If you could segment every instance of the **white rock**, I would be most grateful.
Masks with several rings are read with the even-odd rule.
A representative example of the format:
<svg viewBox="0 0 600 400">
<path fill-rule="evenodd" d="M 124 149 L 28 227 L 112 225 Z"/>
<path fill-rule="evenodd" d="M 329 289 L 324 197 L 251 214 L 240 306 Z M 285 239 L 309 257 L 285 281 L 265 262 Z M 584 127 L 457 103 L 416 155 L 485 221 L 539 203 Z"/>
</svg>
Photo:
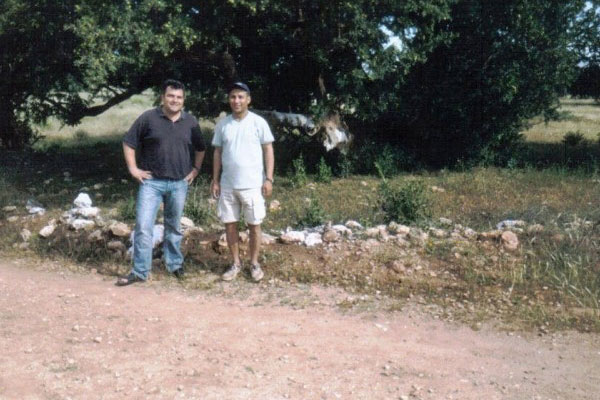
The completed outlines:
<svg viewBox="0 0 600 400">
<path fill-rule="evenodd" d="M 346 225 L 337 224 L 330 227 L 334 230 L 345 236 L 349 236 L 352 235 L 352 230 L 345 226 Z"/>
<path fill-rule="evenodd" d="M 476 231 L 470 228 L 465 228 L 463 232 L 464 236 L 470 239 L 472 239 L 476 238 L 478 234 L 477 233 Z"/>
<path fill-rule="evenodd" d="M 527 232 L 531 234 L 535 233 L 539 233 L 544 231 L 544 226 L 540 224 L 533 224 L 527 228 Z"/>
<path fill-rule="evenodd" d="M 320 233 L 316 232 L 312 232 L 307 234 L 304 239 L 303 242 L 307 247 L 312 247 L 323 243 L 323 241 Z"/>
<path fill-rule="evenodd" d="M 47 238 L 52 235 L 55 230 L 56 226 L 51 224 L 44 227 L 39 231 L 39 235 L 45 238 Z"/>
<path fill-rule="evenodd" d="M 352 220 L 348 220 L 345 224 L 345 226 L 351 229 L 363 229 L 363 227 L 359 222 Z"/>
<path fill-rule="evenodd" d="M 272 200 L 269 205 L 269 210 L 272 211 L 276 211 L 280 210 L 281 206 L 279 201 L 277 200 Z"/>
<path fill-rule="evenodd" d="M 291 230 L 281 235 L 279 239 L 284 243 L 287 244 L 300 243 L 305 241 L 306 236 L 304 232 L 300 231 L 295 231 Z"/>
<path fill-rule="evenodd" d="M 518 227 L 522 227 L 526 225 L 525 221 L 521 220 L 505 220 L 500 222 L 499 222 L 496 227 L 496 228 L 500 230 L 501 229 Z"/>
<path fill-rule="evenodd" d="M 391 233 L 403 236 L 406 236 L 410 231 L 410 227 L 405 225 L 399 224 L 395 222 L 390 222 L 389 226 L 388 224 L 388 229 Z"/>
<path fill-rule="evenodd" d="M 365 235 L 370 238 L 375 238 L 379 237 L 380 233 L 380 229 L 376 227 L 371 227 L 373 228 L 367 228 L 365 231 Z"/>
<path fill-rule="evenodd" d="M 19 217 L 17 216 L 11 216 L 7 218 L 7 221 L 11 223 L 16 222 L 18 221 Z"/>
<path fill-rule="evenodd" d="M 82 208 L 91 207 L 92 205 L 92 201 L 89 195 L 85 193 L 79 193 L 79 194 L 74 201 L 74 205 L 78 208 Z"/>
<path fill-rule="evenodd" d="M 80 218 L 73 220 L 70 224 L 71 228 L 75 229 L 76 230 L 87 229 L 91 228 L 95 226 L 95 222 L 93 220 L 89 220 Z"/>
<path fill-rule="evenodd" d="M 41 215 L 45 214 L 45 209 L 40 203 L 33 199 L 29 199 L 26 204 L 26 208 L 30 214 L 39 215 Z"/>
<path fill-rule="evenodd" d="M 432 228 L 430 228 L 431 237 L 432 236 L 436 238 L 444 238 L 448 236 L 448 232 L 442 229 Z"/>
<path fill-rule="evenodd" d="M 448 226 L 451 226 L 453 223 L 454 222 L 450 219 L 444 217 L 440 217 L 439 220 L 440 224 Z"/>
<path fill-rule="evenodd" d="M 277 238 L 276 237 L 266 233 L 262 232 L 262 238 L 261 243 L 265 245 L 270 245 L 275 243 Z"/>
<path fill-rule="evenodd" d="M 98 217 L 100 213 L 100 209 L 97 207 L 80 207 L 72 209 L 72 214 L 81 216 L 85 218 L 94 218 Z"/>
<path fill-rule="evenodd" d="M 93 189 L 98 190 L 102 189 L 104 186 L 103 184 L 99 183 L 94 185 L 93 184 Z"/>
<path fill-rule="evenodd" d="M 1 209 L 5 212 L 11 212 L 16 211 L 17 207 L 13 205 L 9 205 L 11 206 L 6 206 Z"/>
<path fill-rule="evenodd" d="M 220 237 L 218 241 L 218 245 L 221 247 L 226 247 L 228 246 L 227 244 L 226 235 L 224 232 Z"/>
<path fill-rule="evenodd" d="M 195 227 L 195 224 L 190 218 L 183 216 L 180 221 L 181 226 L 183 229 L 187 229 Z"/>
<path fill-rule="evenodd" d="M 28 229 L 24 228 L 23 228 L 20 233 L 20 235 L 23 241 L 26 242 L 31 238 L 32 234 Z"/>
</svg>

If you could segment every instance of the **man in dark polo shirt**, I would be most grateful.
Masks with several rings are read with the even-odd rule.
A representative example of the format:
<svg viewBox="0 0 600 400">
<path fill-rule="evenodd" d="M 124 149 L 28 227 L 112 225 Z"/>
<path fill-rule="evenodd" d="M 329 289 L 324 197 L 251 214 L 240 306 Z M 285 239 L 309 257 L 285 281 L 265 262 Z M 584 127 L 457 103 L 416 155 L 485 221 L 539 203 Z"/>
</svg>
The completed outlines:
<svg viewBox="0 0 600 400">
<path fill-rule="evenodd" d="M 134 241 L 133 268 L 127 276 L 119 278 L 116 285 L 123 286 L 147 280 L 151 267 L 153 243 L 152 237 L 155 220 L 160 204 L 164 202 L 164 257 L 167 269 L 179 279 L 183 278 L 183 256 L 180 249 L 182 234 L 180 228 L 180 220 L 182 216 L 188 187 L 198 174 L 204 157 L 205 148 L 198 122 L 195 117 L 183 111 L 185 88 L 180 81 L 168 80 L 163 83 L 161 98 L 161 106 L 144 112 L 134 123 L 123 139 L 123 148 L 125 160 L 130 174 L 140 183 L 136 206 L 136 221 Z M 190 156 L 193 148 L 195 157 Z M 138 155 L 139 167 L 135 160 Z"/>
</svg>

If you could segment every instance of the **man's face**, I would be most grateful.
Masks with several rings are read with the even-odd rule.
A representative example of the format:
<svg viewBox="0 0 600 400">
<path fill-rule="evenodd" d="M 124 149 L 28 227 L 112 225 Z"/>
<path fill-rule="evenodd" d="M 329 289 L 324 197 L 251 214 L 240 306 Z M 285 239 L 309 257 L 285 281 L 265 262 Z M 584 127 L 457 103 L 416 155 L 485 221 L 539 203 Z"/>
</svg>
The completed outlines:
<svg viewBox="0 0 600 400">
<path fill-rule="evenodd" d="M 228 98 L 231 109 L 234 114 L 244 114 L 248 109 L 251 100 L 249 94 L 245 91 L 241 89 L 234 89 L 230 91 Z"/>
<path fill-rule="evenodd" d="M 183 107 L 184 101 L 184 91 L 181 89 L 175 89 L 171 87 L 167 87 L 166 92 L 161 96 L 162 104 L 168 113 L 175 114 L 181 111 Z"/>
</svg>

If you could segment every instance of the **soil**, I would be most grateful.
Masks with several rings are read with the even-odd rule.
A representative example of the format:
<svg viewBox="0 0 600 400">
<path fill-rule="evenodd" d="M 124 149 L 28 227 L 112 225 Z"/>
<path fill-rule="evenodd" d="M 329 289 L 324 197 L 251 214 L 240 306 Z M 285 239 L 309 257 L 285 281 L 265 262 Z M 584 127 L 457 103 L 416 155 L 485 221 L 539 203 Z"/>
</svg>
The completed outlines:
<svg viewBox="0 0 600 400">
<path fill-rule="evenodd" d="M 416 304 L 406 303 L 399 312 L 380 310 L 345 312 L 335 305 L 346 295 L 342 290 L 318 287 L 273 287 L 266 283 L 255 285 L 242 278 L 231 284 L 214 282 L 220 290 L 191 290 L 171 278 L 121 288 L 114 286 L 114 278 L 94 273 L 74 272 L 51 263 L 34 266 L 32 261 L 0 259 L 0 399 L 409 399 L 597 399 L 600 392 L 600 336 L 570 332 L 539 335 L 535 333 L 502 331 L 486 323 L 478 331 L 461 324 L 438 321 Z"/>
</svg>

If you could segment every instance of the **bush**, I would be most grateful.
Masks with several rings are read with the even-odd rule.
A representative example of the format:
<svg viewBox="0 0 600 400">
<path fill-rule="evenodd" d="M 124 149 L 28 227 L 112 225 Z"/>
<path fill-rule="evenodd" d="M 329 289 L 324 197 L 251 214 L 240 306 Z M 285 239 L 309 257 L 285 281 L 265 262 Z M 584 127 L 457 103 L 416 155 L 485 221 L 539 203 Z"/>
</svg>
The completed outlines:
<svg viewBox="0 0 600 400">
<path fill-rule="evenodd" d="M 431 206 L 429 197 L 427 196 L 426 187 L 423 182 L 416 180 L 412 180 L 405 183 L 398 187 L 393 187 L 379 169 L 382 179 L 382 181 L 379 187 L 379 197 L 380 207 L 383 213 L 386 222 L 394 221 L 405 224 L 418 222 L 431 217 Z"/>
<path fill-rule="evenodd" d="M 323 224 L 326 220 L 327 216 L 316 197 L 312 196 L 309 199 L 310 201 L 302 216 L 298 220 L 297 225 L 302 228 L 313 227 Z"/>
<path fill-rule="evenodd" d="M 299 156 L 299 157 L 293 160 L 292 165 L 293 169 L 291 179 L 292 185 L 295 187 L 300 187 L 305 185 L 308 181 L 308 179 L 304 162 L 302 155 Z"/>
<path fill-rule="evenodd" d="M 136 217 L 136 200 L 134 196 L 130 196 L 125 202 L 121 204 L 119 208 L 118 207 L 119 215 L 126 221 L 134 221 Z"/>
<path fill-rule="evenodd" d="M 321 157 L 317 169 L 316 181 L 319 182 L 326 183 L 330 183 L 332 178 L 332 171 L 331 167 L 328 166 L 323 157 Z"/>
</svg>

